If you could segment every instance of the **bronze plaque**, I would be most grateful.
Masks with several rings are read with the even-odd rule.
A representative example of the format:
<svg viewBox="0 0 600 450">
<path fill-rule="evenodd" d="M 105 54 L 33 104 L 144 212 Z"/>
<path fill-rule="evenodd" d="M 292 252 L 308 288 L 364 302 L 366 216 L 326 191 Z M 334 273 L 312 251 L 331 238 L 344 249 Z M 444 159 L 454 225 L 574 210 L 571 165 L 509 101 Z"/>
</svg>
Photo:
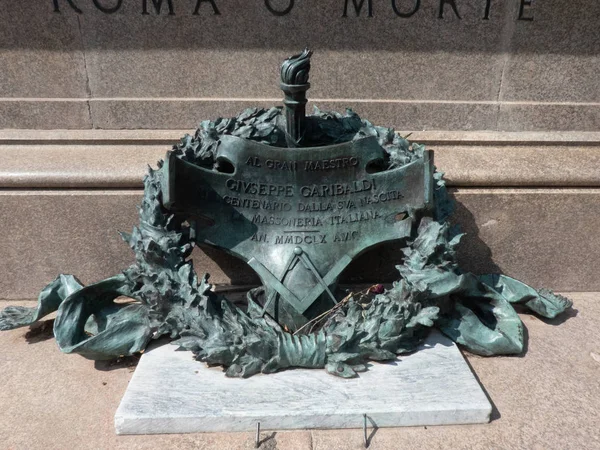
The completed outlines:
<svg viewBox="0 0 600 450">
<path fill-rule="evenodd" d="M 257 272 L 265 287 L 264 310 L 294 330 L 309 318 L 333 306 L 336 301 L 334 289 L 337 278 L 357 255 L 378 244 L 408 237 L 413 225 L 412 211 L 428 208 L 432 202 L 432 162 L 430 152 L 405 166 L 389 170 L 377 171 L 385 157 L 385 152 L 375 137 L 368 137 L 332 146 L 296 148 L 278 148 L 231 136 L 222 136 L 216 158 L 223 171 L 211 170 L 188 163 L 169 154 L 163 170 L 167 178 L 162 198 L 166 207 L 195 221 L 196 241 L 223 249 L 247 262 Z"/>
</svg>

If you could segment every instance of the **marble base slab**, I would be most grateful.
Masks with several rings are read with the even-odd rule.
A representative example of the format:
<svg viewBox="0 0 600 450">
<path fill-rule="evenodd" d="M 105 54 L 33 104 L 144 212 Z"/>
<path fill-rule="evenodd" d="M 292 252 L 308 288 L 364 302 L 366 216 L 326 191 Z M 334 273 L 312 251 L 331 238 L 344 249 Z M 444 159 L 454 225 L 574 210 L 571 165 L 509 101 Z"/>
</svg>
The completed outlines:
<svg viewBox="0 0 600 450">
<path fill-rule="evenodd" d="M 437 331 L 433 331 L 418 351 L 390 363 L 373 363 L 367 372 L 354 379 L 341 379 L 328 374 L 323 370 L 294 369 L 268 375 L 257 375 L 247 379 L 226 378 L 221 368 L 209 368 L 203 363 L 194 361 L 190 352 L 177 350 L 173 345 L 156 345 L 142 356 L 115 416 L 116 434 L 148 434 L 241 431 L 255 430 L 258 421 L 263 430 L 361 428 L 366 413 L 371 426 L 384 427 L 483 423 L 489 422 L 492 407 L 456 345 Z"/>
</svg>

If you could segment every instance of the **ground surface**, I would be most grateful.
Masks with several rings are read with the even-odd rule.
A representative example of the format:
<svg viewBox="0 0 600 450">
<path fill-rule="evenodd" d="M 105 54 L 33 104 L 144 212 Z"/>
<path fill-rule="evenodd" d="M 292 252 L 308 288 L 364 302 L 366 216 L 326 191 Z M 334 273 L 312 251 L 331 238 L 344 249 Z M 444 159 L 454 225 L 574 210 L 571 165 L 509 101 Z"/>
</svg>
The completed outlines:
<svg viewBox="0 0 600 450">
<path fill-rule="evenodd" d="M 521 316 L 528 330 L 529 344 L 526 356 L 485 358 L 466 354 L 467 359 L 494 405 L 491 424 L 475 425 L 379 429 L 371 437 L 370 449 L 509 449 L 516 448 L 539 449 L 600 449 L 600 293 L 566 294 L 574 300 L 574 309 L 564 320 L 545 321 L 525 313 Z M 50 326 L 27 328 L 0 333 L 0 449 L 7 449 L 198 449 L 254 449 L 254 433 L 231 433 L 137 436 L 115 436 L 113 424 L 113 416 L 134 370 L 135 358 L 115 363 L 93 362 L 78 356 L 61 354 L 52 338 Z M 262 450 L 312 449 L 325 450 L 363 448 L 362 430 L 314 430 L 294 432 L 262 432 Z M 10 304 L 34 304 L 30 302 L 0 302 L 0 308 Z"/>
</svg>

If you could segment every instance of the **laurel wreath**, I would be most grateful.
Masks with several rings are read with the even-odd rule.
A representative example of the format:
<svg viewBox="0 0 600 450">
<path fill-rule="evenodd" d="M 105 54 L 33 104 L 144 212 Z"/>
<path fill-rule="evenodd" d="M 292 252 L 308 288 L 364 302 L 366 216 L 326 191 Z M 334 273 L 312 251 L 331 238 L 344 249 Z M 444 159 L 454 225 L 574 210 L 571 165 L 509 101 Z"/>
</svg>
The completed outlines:
<svg viewBox="0 0 600 450">
<path fill-rule="evenodd" d="M 520 303 L 539 315 L 552 318 L 572 305 L 569 300 L 546 290 L 536 290 L 505 275 L 476 275 L 461 272 L 456 262 L 456 248 L 462 235 L 448 223 L 453 208 L 441 172 L 435 172 L 434 213 L 414 218 L 415 230 L 398 257 L 398 279 L 388 290 L 378 283 L 365 290 L 348 295 L 333 308 L 308 323 L 293 335 L 263 313 L 253 299 L 262 287 L 249 292 L 247 310 L 212 292 L 207 275 L 198 277 L 190 257 L 195 242 L 187 218 L 171 214 L 162 204 L 162 161 L 157 170 L 150 169 L 144 180 L 144 196 L 139 208 L 140 224 L 130 233 L 120 233 L 135 253 L 136 262 L 120 274 L 85 287 L 73 275 L 60 275 L 41 292 L 36 308 L 8 307 L 0 315 L 0 329 L 9 329 L 30 324 L 57 310 L 54 333 L 61 350 L 95 359 L 113 358 L 143 351 L 151 339 L 167 335 L 179 346 L 193 352 L 194 357 L 209 364 L 224 366 L 227 376 L 246 377 L 259 373 L 269 373 L 291 367 L 322 368 L 337 376 L 352 377 L 367 369 L 367 362 L 389 360 L 416 349 L 433 326 L 472 352 L 484 355 L 520 353 L 523 349 L 523 325 L 511 304 Z M 252 108 L 233 118 L 202 122 L 194 135 L 185 135 L 173 149 L 176 156 L 197 165 L 217 170 L 216 152 L 222 135 L 232 135 L 274 146 L 286 146 L 284 118 L 279 108 L 265 109 Z M 305 145 L 327 145 L 374 136 L 386 153 L 385 169 L 400 167 L 423 156 L 424 147 L 399 136 L 393 129 L 375 126 L 348 109 L 345 114 L 317 111 L 307 117 L 310 135 Z M 129 304 L 115 300 L 123 296 L 133 299 Z"/>
</svg>

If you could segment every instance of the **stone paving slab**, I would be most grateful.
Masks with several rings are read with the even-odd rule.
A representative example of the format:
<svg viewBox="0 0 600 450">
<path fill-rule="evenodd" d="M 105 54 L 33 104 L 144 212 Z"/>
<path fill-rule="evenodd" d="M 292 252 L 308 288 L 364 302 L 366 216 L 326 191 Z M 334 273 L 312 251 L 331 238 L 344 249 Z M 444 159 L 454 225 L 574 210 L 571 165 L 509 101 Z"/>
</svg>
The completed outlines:
<svg viewBox="0 0 600 450">
<path fill-rule="evenodd" d="M 259 422 L 262 429 L 277 430 L 300 429 L 332 429 L 360 427 L 367 415 L 369 426 L 381 427 L 488 423 L 492 407 L 455 344 L 435 329 L 416 352 L 389 363 L 372 363 L 367 371 L 352 379 L 344 379 L 327 374 L 324 370 L 294 369 L 267 375 L 259 374 L 247 379 L 227 378 L 220 367 L 211 368 L 193 359 L 192 354 L 167 343 L 158 343 L 143 354 L 115 416 L 115 427 L 118 434 L 148 434 L 254 430 Z"/>
<path fill-rule="evenodd" d="M 596 449 L 600 447 L 600 364 L 591 355 L 600 353 L 600 293 L 572 293 L 567 295 L 574 300 L 574 309 L 568 318 L 549 321 L 525 314 L 521 315 L 529 334 L 528 352 L 522 357 L 479 357 L 464 353 L 467 359 L 493 404 L 492 420 L 490 424 L 393 428 L 381 428 L 371 435 L 370 450 L 425 449 Z M 114 431 L 114 414 L 132 376 L 136 360 L 132 358 L 115 363 L 95 363 L 78 356 L 60 354 L 47 326 L 0 332 L 0 448 L 13 450 L 91 449 L 254 449 L 254 432 L 169 435 L 117 436 Z M 261 450 L 337 450 L 363 449 L 362 430 L 267 431 L 261 434 Z M 33 302 L 0 302 L 0 307 L 12 304 L 33 304 Z"/>
</svg>

